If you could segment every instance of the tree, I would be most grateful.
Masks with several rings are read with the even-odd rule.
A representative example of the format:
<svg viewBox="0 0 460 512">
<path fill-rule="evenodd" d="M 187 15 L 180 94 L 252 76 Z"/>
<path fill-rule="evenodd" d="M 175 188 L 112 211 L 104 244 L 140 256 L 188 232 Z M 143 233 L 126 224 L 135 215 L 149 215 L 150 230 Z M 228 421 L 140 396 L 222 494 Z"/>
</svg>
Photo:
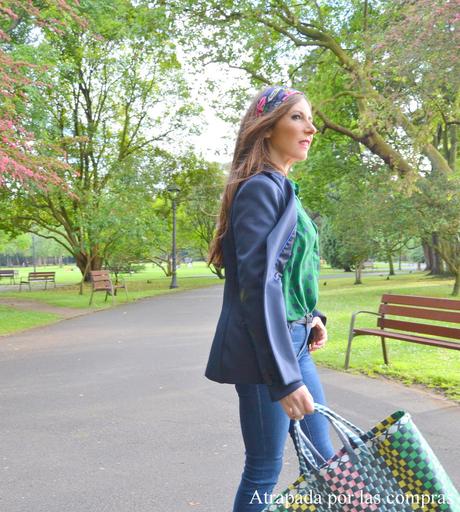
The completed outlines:
<svg viewBox="0 0 460 512">
<path fill-rule="evenodd" d="M 329 236 L 335 239 L 336 249 L 336 258 L 344 265 L 349 265 L 355 272 L 355 284 L 362 284 L 361 274 L 364 262 L 370 258 L 377 251 L 377 244 L 375 240 L 375 226 L 372 211 L 374 206 L 372 192 L 369 186 L 369 180 L 365 173 L 365 169 L 362 169 L 360 174 L 356 173 L 352 178 L 348 177 L 337 183 L 334 192 L 334 198 L 329 207 L 330 214 L 329 223 Z"/>
<path fill-rule="evenodd" d="M 381 20 L 393 16 L 393 2 L 386 3 L 379 7 L 360 2 L 301 3 L 288 0 L 228 2 L 224 4 L 216 0 L 181 2 L 176 8 L 186 21 L 186 35 L 201 33 L 206 26 L 206 51 L 201 53 L 201 62 L 221 62 L 247 71 L 256 85 L 289 79 L 296 87 L 305 88 L 306 78 L 312 84 L 306 86 L 314 102 L 314 109 L 326 128 L 336 131 L 361 144 L 381 159 L 400 176 L 413 180 L 416 174 L 416 166 L 410 155 L 391 140 L 397 130 L 402 130 L 416 152 L 425 156 L 435 168 L 447 172 L 452 171 L 445 158 L 430 141 L 420 136 L 420 127 L 415 116 L 402 105 L 394 101 L 393 90 L 383 89 L 377 73 L 379 69 L 374 60 L 376 43 L 370 35 L 375 28 L 381 28 Z M 339 124 L 332 117 L 338 108 L 349 108 L 348 124 Z M 450 25 L 436 24 L 434 29 L 445 34 L 450 32 Z M 327 77 L 326 87 L 318 87 L 318 77 Z M 435 39 L 437 35 L 430 31 L 430 38 Z M 403 2 L 396 2 L 399 8 L 400 13 Z M 200 48 L 197 44 L 192 50 L 199 52 Z M 286 54 L 290 58 L 286 64 Z"/>
<path fill-rule="evenodd" d="M 420 182 L 419 191 L 414 195 L 412 211 L 415 221 L 420 227 L 423 239 L 429 239 L 445 262 L 448 269 L 455 279 L 451 296 L 459 296 L 460 290 L 460 178 L 453 176 L 448 176 L 438 173 L 434 173 Z"/>
<path fill-rule="evenodd" d="M 23 186 L 32 181 L 43 188 L 49 182 L 65 187 L 57 172 L 66 167 L 59 159 L 41 154 L 38 148 L 43 142 L 34 138 L 32 133 L 25 128 L 24 124 L 28 103 L 27 89 L 39 84 L 31 76 L 37 66 L 34 62 L 24 59 L 15 52 L 15 39 L 25 39 L 33 28 L 44 27 L 59 34 L 70 20 L 81 27 L 85 25 L 84 20 L 75 13 L 75 2 L 62 0 L 48 0 L 46 5 L 18 0 L 0 0 L 0 67 L 3 71 L 0 76 L 0 187 L 15 187 L 18 183 Z"/>
<path fill-rule="evenodd" d="M 179 236 L 183 246 L 188 238 L 187 247 L 198 251 L 202 259 L 206 260 L 209 247 L 214 235 L 225 180 L 225 176 L 220 165 L 196 159 L 186 171 L 179 174 L 174 181 L 181 187 L 179 217 Z M 222 279 L 224 276 L 221 270 L 211 266 L 212 272 Z"/>
<path fill-rule="evenodd" d="M 175 8 L 184 19 L 187 36 L 206 30 L 205 49 L 197 43 L 193 48 L 193 53 L 200 53 L 200 63 L 218 62 L 246 71 L 255 86 L 280 82 L 290 82 L 294 87 L 306 91 L 312 101 L 315 116 L 321 120 L 320 132 L 334 131 L 356 143 L 369 165 L 383 161 L 390 169 L 401 190 L 408 196 L 415 190 L 420 172 L 430 168 L 434 172 L 450 175 L 455 172 L 455 161 L 458 156 L 457 132 L 458 120 L 458 31 L 453 28 L 458 19 L 454 1 L 428 0 L 409 2 L 395 0 L 382 3 L 356 2 L 299 3 L 290 0 L 225 2 L 204 0 L 177 4 Z M 241 98 L 247 99 L 247 93 L 236 88 L 234 104 L 241 105 Z M 452 235 L 452 247 L 442 254 L 456 253 L 456 235 Z M 419 26 L 430 27 L 423 34 Z"/>
<path fill-rule="evenodd" d="M 128 208 L 139 212 L 153 197 L 162 166 L 174 166 L 174 158 L 161 146 L 174 143 L 177 148 L 182 146 L 175 141 L 186 140 L 186 133 L 193 131 L 193 115 L 200 111 L 188 101 L 188 92 L 175 55 L 175 48 L 168 38 L 167 30 L 171 22 L 161 4 L 156 10 L 151 10 L 146 2 L 137 2 L 135 6 L 128 0 L 92 2 L 84 0 L 77 11 L 88 19 L 88 26 L 84 28 L 74 23 L 66 27 L 64 37 L 44 29 L 44 39 L 36 50 L 50 65 L 42 80 L 51 86 L 30 92 L 33 102 L 30 127 L 39 139 L 54 142 L 65 152 L 68 168 L 59 174 L 74 194 L 70 198 L 57 186 L 49 186 L 44 190 L 34 187 L 29 190 L 16 190 L 12 195 L 16 210 L 9 220 L 9 230 L 14 223 L 25 231 L 36 232 L 32 225 L 44 227 L 51 232 L 49 236 L 59 242 L 74 256 L 83 276 L 87 276 L 88 270 L 98 270 L 122 231 L 123 218 Z"/>
</svg>

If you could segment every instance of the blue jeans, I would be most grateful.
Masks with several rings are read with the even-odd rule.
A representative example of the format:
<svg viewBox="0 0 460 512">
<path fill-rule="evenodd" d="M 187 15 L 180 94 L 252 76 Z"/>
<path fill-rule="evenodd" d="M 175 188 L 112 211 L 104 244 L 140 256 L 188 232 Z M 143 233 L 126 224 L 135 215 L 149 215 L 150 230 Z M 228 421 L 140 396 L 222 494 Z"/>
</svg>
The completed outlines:
<svg viewBox="0 0 460 512">
<path fill-rule="evenodd" d="M 241 480 L 233 505 L 233 512 L 260 512 L 265 507 L 276 484 L 283 465 L 283 457 L 288 431 L 293 439 L 293 422 L 287 415 L 279 402 L 272 402 L 266 384 L 235 384 L 239 399 L 240 422 L 244 441 L 246 458 Z M 326 404 L 323 390 L 314 362 L 308 349 L 307 341 L 311 324 L 289 324 L 292 341 L 304 382 L 316 403 Z M 304 415 L 304 419 L 300 422 L 303 430 L 317 449 L 326 460 L 333 456 L 335 451 L 329 437 L 329 421 L 318 413 Z"/>
</svg>

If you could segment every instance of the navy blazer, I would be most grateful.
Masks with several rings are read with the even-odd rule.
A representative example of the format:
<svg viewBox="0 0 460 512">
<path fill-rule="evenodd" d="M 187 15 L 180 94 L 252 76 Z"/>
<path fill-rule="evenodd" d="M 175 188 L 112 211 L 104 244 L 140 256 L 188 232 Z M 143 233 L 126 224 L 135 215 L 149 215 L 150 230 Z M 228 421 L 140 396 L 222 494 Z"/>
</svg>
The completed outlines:
<svg viewBox="0 0 460 512">
<path fill-rule="evenodd" d="M 256 174 L 240 184 L 235 194 L 229 214 L 228 229 L 222 241 L 225 281 L 222 308 L 213 339 L 205 374 L 211 380 L 222 383 L 264 383 L 268 385 L 271 400 L 276 401 L 304 385 L 288 327 L 281 277 L 284 267 L 290 256 L 296 233 L 297 215 L 294 188 L 282 173 L 266 167 L 263 172 Z M 326 325 L 326 317 L 316 308 L 311 314 L 320 317 Z"/>
</svg>

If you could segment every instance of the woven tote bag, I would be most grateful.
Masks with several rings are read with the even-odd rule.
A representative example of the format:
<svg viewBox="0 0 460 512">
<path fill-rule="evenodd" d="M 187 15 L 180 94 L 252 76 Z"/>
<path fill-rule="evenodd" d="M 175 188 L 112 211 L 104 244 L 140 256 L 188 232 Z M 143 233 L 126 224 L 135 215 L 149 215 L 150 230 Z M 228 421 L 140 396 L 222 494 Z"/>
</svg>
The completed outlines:
<svg viewBox="0 0 460 512">
<path fill-rule="evenodd" d="M 366 433 L 362 430 L 327 407 L 315 402 L 315 410 L 327 418 L 343 443 L 343 447 L 329 460 L 325 461 L 302 430 L 299 421 L 294 422 L 294 437 L 301 470 L 299 478 L 282 493 L 271 498 L 263 512 L 303 511 L 346 512 L 377 511 L 381 512 L 432 511 L 460 512 L 460 495 L 425 439 L 413 422 L 409 413 L 402 411 L 395 412 Z M 315 459 L 324 461 L 317 463 Z"/>
</svg>

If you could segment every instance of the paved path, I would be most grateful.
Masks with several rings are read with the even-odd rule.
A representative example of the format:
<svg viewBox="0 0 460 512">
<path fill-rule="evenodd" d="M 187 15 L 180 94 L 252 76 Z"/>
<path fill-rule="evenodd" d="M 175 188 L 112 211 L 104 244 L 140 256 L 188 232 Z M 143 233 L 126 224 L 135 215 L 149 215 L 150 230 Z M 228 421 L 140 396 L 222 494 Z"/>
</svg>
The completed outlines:
<svg viewBox="0 0 460 512">
<path fill-rule="evenodd" d="M 0 339 L 0 512 L 183 512 L 187 511 L 230 512 L 232 499 L 241 474 L 244 452 L 239 430 L 237 400 L 233 386 L 212 383 L 202 376 L 221 301 L 222 287 L 218 286 L 151 298 Z M 446 400 L 381 379 L 372 379 L 324 369 L 321 373 L 330 406 L 366 430 L 397 409 L 408 409 L 456 484 L 460 486 L 460 432 L 460 408 Z M 285 463 L 277 491 L 296 479 L 297 463 L 290 440 L 286 449 Z"/>
</svg>

